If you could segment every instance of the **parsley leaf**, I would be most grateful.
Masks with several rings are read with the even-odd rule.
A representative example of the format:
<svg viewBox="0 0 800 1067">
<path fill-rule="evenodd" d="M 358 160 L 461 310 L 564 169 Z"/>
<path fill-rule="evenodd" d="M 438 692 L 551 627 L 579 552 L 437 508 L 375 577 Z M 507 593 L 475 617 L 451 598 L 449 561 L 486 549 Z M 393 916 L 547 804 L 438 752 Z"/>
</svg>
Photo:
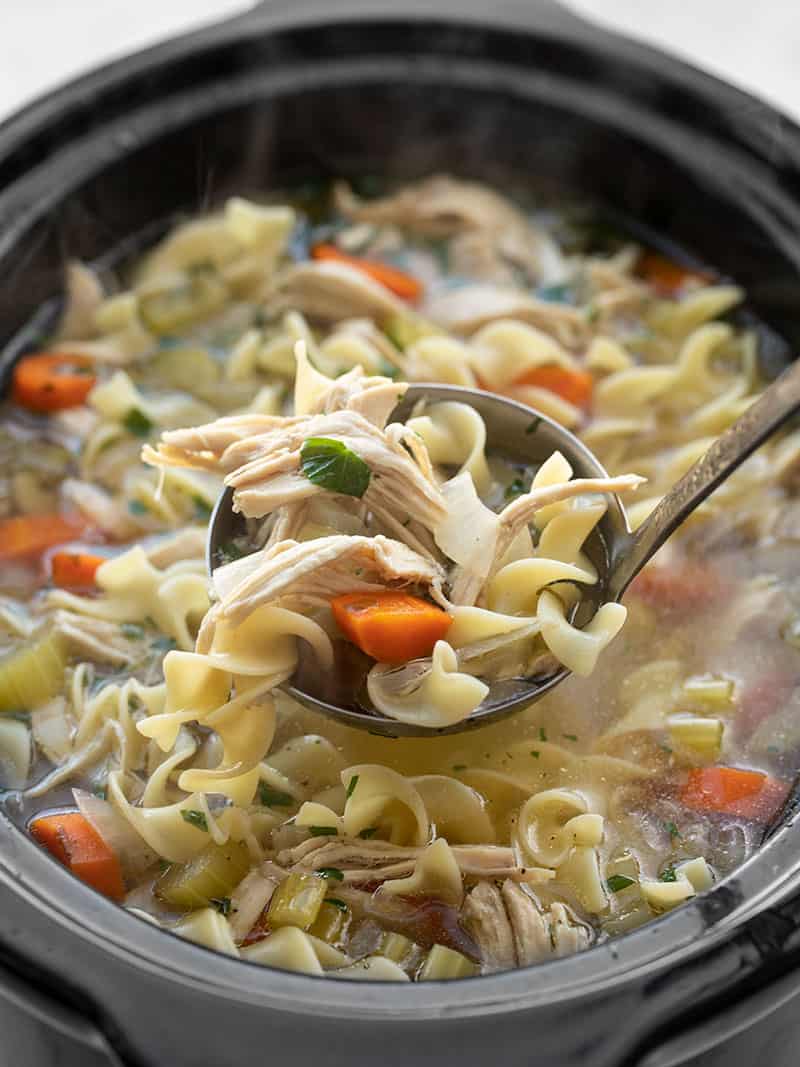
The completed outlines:
<svg viewBox="0 0 800 1067">
<path fill-rule="evenodd" d="M 671 867 L 664 870 L 659 876 L 659 881 L 669 883 L 677 882 L 677 876 L 674 868 Z"/>
<path fill-rule="evenodd" d="M 295 799 L 288 793 L 274 789 L 265 782 L 259 782 L 258 791 L 259 801 L 263 806 L 272 807 L 289 807 L 295 805 Z"/>
<path fill-rule="evenodd" d="M 221 898 L 209 898 L 209 904 L 213 907 L 222 915 L 227 917 L 231 911 L 231 901 L 230 897 L 223 897 Z"/>
<path fill-rule="evenodd" d="M 358 835 L 359 838 L 366 840 L 373 838 L 377 832 L 378 827 L 368 827 L 361 830 Z"/>
<path fill-rule="evenodd" d="M 634 884 L 634 879 L 623 875 L 612 875 L 607 880 L 607 887 L 611 893 L 616 893 L 625 889 Z"/>
<path fill-rule="evenodd" d="M 122 423 L 128 432 L 135 436 L 144 438 L 148 436 L 152 430 L 154 425 L 151 419 L 143 412 L 137 408 L 130 408 L 122 420 Z"/>
<path fill-rule="evenodd" d="M 531 756 L 536 759 L 540 759 L 540 751 L 533 749 L 535 750 L 531 750 Z"/>
<path fill-rule="evenodd" d="M 120 627 L 120 630 L 123 636 L 130 640 L 141 640 L 144 638 L 145 634 L 144 628 L 140 624 L 128 622 L 123 622 Z"/>
<path fill-rule="evenodd" d="M 355 790 L 359 780 L 359 775 L 353 775 L 350 780 L 346 792 L 346 798 L 349 799 L 353 794 Z"/>
<path fill-rule="evenodd" d="M 541 416 L 536 416 L 528 425 L 525 430 L 525 434 L 528 435 L 535 433 L 542 422 L 543 421 Z"/>
<path fill-rule="evenodd" d="M 133 515 L 141 516 L 148 514 L 148 508 L 143 502 L 137 499 L 131 499 L 128 503 L 128 511 Z"/>
<path fill-rule="evenodd" d="M 329 904 L 335 907 L 340 911 L 345 912 L 348 910 L 345 902 L 338 898 L 332 897 L 325 897 L 325 903 Z"/>
<path fill-rule="evenodd" d="M 320 437 L 306 439 L 300 449 L 302 472 L 312 483 L 330 491 L 359 498 L 363 496 L 370 483 L 371 473 L 369 466 L 358 456 L 339 441 L 332 439 Z"/>
<path fill-rule="evenodd" d="M 523 478 L 518 476 L 514 478 L 510 484 L 504 489 L 504 498 L 507 502 L 513 500 L 522 495 L 526 492 L 526 487 Z"/>
<path fill-rule="evenodd" d="M 579 741 L 577 735 L 563 733 L 562 737 L 570 741 L 575 742 Z"/>
<path fill-rule="evenodd" d="M 310 835 L 314 837 L 323 836 L 336 836 L 338 832 L 336 827 L 330 826 L 315 826 L 313 825 L 308 827 Z"/>
<path fill-rule="evenodd" d="M 194 827 L 208 833 L 208 824 L 205 814 L 201 811 L 190 809 L 181 809 L 181 816 L 185 822 Z"/>
<path fill-rule="evenodd" d="M 343 881 L 344 875 L 340 869 L 333 867 L 321 867 L 323 868 L 318 868 L 316 872 L 319 876 L 329 880 Z"/>
<path fill-rule="evenodd" d="M 539 728 L 539 740 L 546 743 L 548 739 L 546 731 L 543 726 Z"/>
<path fill-rule="evenodd" d="M 682 836 L 676 825 L 673 821 L 669 821 L 664 824 L 664 827 L 669 834 L 671 839 L 677 840 L 681 840 Z"/>
</svg>

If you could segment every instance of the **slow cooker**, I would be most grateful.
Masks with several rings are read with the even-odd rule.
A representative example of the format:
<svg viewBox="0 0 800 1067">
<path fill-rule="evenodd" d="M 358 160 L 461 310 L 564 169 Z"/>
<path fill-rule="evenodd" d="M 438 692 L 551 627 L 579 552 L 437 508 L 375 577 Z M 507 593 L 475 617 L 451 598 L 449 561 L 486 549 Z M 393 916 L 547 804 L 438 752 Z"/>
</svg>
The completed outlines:
<svg viewBox="0 0 800 1067">
<path fill-rule="evenodd" d="M 419 175 L 442 168 L 505 185 L 536 179 L 536 187 L 583 196 L 706 261 L 747 288 L 754 311 L 769 327 L 764 356 L 780 360 L 800 339 L 800 130 L 772 108 L 672 58 L 595 27 L 547 0 L 436 0 L 275 0 L 234 18 L 111 64 L 51 93 L 0 126 L 0 368 L 5 374 L 53 311 L 65 255 L 102 261 L 146 242 L 180 212 L 201 210 L 232 192 L 246 193 L 331 174 Z M 7 820 L 0 816 L 0 1061 L 20 1067 L 250 1067 L 259 1061 L 330 1067 L 488 1067 L 631 1067 L 795 1065 L 800 1034 L 800 825 L 792 802 L 758 854 L 708 894 L 632 933 L 572 958 L 474 980 L 401 987 L 306 977 L 233 961 L 165 934 L 113 905 L 77 881 Z"/>
</svg>

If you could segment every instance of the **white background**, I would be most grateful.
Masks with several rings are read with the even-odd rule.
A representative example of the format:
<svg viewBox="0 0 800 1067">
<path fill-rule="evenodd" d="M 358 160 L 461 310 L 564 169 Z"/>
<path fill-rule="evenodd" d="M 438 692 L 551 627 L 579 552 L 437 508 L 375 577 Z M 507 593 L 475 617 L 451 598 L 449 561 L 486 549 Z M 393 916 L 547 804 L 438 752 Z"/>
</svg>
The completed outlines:
<svg viewBox="0 0 800 1067">
<path fill-rule="evenodd" d="M 213 21 L 247 5 L 241 0 L 11 0 L 0 0 L 0 118 L 46 89 L 91 66 L 204 21 Z M 776 103 L 800 119 L 800 0 L 570 0 L 573 6 L 597 20 L 656 43 Z"/>
</svg>

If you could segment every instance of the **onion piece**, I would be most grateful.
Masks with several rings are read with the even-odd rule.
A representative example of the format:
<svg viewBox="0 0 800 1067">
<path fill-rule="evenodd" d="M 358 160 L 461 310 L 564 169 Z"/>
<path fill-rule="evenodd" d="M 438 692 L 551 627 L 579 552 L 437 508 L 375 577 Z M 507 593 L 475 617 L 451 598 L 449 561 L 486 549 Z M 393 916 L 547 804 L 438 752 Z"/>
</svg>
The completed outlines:
<svg viewBox="0 0 800 1067">
<path fill-rule="evenodd" d="M 150 848 L 128 822 L 106 801 L 84 790 L 75 788 L 72 792 L 75 802 L 80 812 L 90 823 L 104 841 L 117 856 L 121 864 L 124 876 L 132 881 L 137 879 L 157 861 L 157 854 Z"/>
</svg>

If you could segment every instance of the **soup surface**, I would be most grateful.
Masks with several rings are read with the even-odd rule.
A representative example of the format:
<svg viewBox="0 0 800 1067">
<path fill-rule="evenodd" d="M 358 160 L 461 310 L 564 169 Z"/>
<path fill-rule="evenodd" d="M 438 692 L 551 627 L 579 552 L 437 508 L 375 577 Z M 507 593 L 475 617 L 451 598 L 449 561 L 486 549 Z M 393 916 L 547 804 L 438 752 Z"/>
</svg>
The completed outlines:
<svg viewBox="0 0 800 1067">
<path fill-rule="evenodd" d="M 578 224 L 570 212 L 528 211 L 484 186 L 440 176 L 363 199 L 342 182 L 312 200 L 302 194 L 264 205 L 234 198 L 218 214 L 182 223 L 127 273 L 111 279 L 72 263 L 58 332 L 18 364 L 0 419 L 0 766 L 5 810 L 77 876 L 138 914 L 198 943 L 253 962 L 319 975 L 399 981 L 465 977 L 558 958 L 632 929 L 708 890 L 756 849 L 787 798 L 800 761 L 796 687 L 800 662 L 800 595 L 792 561 L 800 535 L 800 432 L 791 429 L 760 450 L 704 504 L 635 582 L 621 605 L 604 605 L 582 631 L 573 613 L 596 579 L 588 548 L 610 491 L 622 492 L 632 527 L 642 523 L 664 493 L 763 390 L 758 332 L 737 309 L 744 297 L 739 288 Z M 574 430 L 601 459 L 611 478 L 581 485 L 558 453 L 528 469 L 487 448 L 481 417 L 466 404 L 421 404 L 402 425 L 390 417 L 409 380 L 489 389 L 532 408 Z M 428 728 L 468 719 L 495 680 L 553 672 L 562 663 L 576 673 L 528 711 L 479 731 L 390 740 L 323 719 L 290 700 L 278 687 L 299 669 L 326 680 L 337 699 Z M 224 546 L 209 584 L 204 557 L 207 520 L 224 483 L 233 486 L 243 532 Z"/>
</svg>

